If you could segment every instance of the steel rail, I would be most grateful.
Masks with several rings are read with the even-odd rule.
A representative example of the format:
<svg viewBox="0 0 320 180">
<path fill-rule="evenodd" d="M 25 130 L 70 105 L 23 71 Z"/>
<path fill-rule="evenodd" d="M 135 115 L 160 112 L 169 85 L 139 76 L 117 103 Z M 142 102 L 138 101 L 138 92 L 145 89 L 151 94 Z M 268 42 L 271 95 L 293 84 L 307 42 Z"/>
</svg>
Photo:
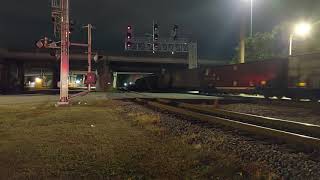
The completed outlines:
<svg viewBox="0 0 320 180">
<path fill-rule="evenodd" d="M 268 127 L 264 127 L 259 125 L 252 124 L 232 119 L 220 117 L 215 116 L 203 113 L 190 110 L 183 107 L 167 104 L 163 102 L 158 102 L 142 99 L 136 99 L 137 102 L 144 103 L 155 108 L 156 108 L 178 114 L 207 123 L 217 124 L 236 129 L 252 134 L 264 136 L 269 138 L 274 139 L 290 144 L 300 145 L 309 148 L 316 149 L 320 149 L 320 139 L 318 138 L 300 134 L 296 133 L 289 132 Z"/>
<path fill-rule="evenodd" d="M 245 101 L 249 103 L 257 104 L 261 103 L 266 104 L 272 104 L 280 106 L 284 106 L 296 108 L 313 109 L 317 109 L 320 107 L 320 103 L 319 102 L 311 101 L 298 101 L 286 99 L 269 99 L 257 97 L 248 97 L 237 95 L 227 95 L 211 94 L 207 94 L 207 96 L 214 96 L 223 98 L 236 101 Z"/>
<path fill-rule="evenodd" d="M 249 123 L 257 125 L 266 126 L 270 128 L 272 128 L 280 130 L 289 131 L 293 133 L 302 133 L 305 135 L 311 136 L 315 137 L 320 138 L 320 126 L 317 125 L 293 121 L 280 119 L 261 116 L 243 113 L 236 112 L 225 110 L 213 108 L 202 107 L 198 105 L 183 103 L 174 102 L 178 107 L 185 108 L 190 110 L 217 116 L 219 117 L 226 118 L 234 119 L 238 120 L 242 122 Z M 166 103 L 172 103 L 173 101 L 158 99 L 159 102 Z"/>
<path fill-rule="evenodd" d="M 320 126 L 312 124 L 294 121 L 280 119 L 267 117 L 244 113 L 236 112 L 225 110 L 214 108 L 210 108 L 192 104 L 180 102 L 176 100 L 162 99 L 157 99 L 158 102 L 169 104 L 175 104 L 176 106 L 199 112 L 224 118 L 235 119 L 245 123 L 255 124 L 261 126 L 266 126 L 270 128 L 286 131 L 293 133 L 302 134 L 313 137 L 320 138 Z"/>
</svg>

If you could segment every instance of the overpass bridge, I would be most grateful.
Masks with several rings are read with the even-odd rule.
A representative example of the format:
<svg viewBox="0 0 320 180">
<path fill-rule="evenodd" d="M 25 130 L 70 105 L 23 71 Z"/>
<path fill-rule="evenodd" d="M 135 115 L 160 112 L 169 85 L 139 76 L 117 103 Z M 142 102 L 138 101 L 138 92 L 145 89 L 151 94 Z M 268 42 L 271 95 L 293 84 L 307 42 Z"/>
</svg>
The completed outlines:
<svg viewBox="0 0 320 180">
<path fill-rule="evenodd" d="M 56 57 L 52 56 L 47 52 L 42 51 L 32 52 L 31 51 L 27 52 L 10 50 L 0 49 L 0 91 L 9 91 L 22 90 L 24 87 L 25 77 L 25 73 L 32 73 L 33 69 L 37 69 L 41 68 L 44 69 L 52 74 L 52 88 L 57 88 L 56 85 L 59 80 L 59 61 Z M 168 56 L 162 57 L 158 57 L 154 55 L 148 56 L 139 55 L 137 56 L 124 54 L 120 55 L 113 55 L 104 53 L 100 53 L 98 62 L 93 62 L 93 69 L 96 70 L 98 77 L 98 82 L 97 86 L 101 89 L 105 89 L 113 80 L 113 76 L 114 72 L 128 72 L 151 73 L 159 73 L 164 69 L 175 70 L 188 68 L 188 64 L 189 62 L 187 57 Z M 76 71 L 87 71 L 87 54 L 73 53 L 70 57 L 70 69 Z M 202 59 L 198 59 L 198 65 L 201 67 L 214 66 L 223 64 L 223 61 L 218 61 Z"/>
<path fill-rule="evenodd" d="M 110 62 L 131 63 L 136 63 L 159 64 L 181 64 L 188 65 L 188 61 L 187 57 L 183 58 L 175 57 L 176 56 L 168 57 L 146 56 L 119 55 L 110 55 L 105 53 L 101 53 L 102 58 L 99 60 L 106 60 Z M 56 57 L 52 56 L 47 52 L 40 51 L 36 52 L 10 51 L 4 49 L 0 49 L 0 60 L 19 61 L 41 61 L 39 62 L 48 61 L 57 61 Z M 223 64 L 223 61 L 212 60 L 204 59 L 199 59 L 197 64 L 206 66 Z M 87 61 L 87 55 L 85 54 L 75 53 L 70 55 L 70 61 Z"/>
</svg>

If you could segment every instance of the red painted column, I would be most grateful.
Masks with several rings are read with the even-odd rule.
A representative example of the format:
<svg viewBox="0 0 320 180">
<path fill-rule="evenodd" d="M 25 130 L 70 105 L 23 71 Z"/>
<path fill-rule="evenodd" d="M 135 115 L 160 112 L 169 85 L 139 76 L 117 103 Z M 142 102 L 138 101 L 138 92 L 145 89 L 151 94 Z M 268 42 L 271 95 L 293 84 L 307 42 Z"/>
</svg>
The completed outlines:
<svg viewBox="0 0 320 180">
<path fill-rule="evenodd" d="M 69 47 L 70 43 L 69 20 L 69 0 L 61 0 L 62 13 L 61 24 L 61 64 L 60 85 L 60 99 L 58 103 L 60 105 L 70 104 L 69 103 L 68 85 L 69 83 Z"/>
</svg>

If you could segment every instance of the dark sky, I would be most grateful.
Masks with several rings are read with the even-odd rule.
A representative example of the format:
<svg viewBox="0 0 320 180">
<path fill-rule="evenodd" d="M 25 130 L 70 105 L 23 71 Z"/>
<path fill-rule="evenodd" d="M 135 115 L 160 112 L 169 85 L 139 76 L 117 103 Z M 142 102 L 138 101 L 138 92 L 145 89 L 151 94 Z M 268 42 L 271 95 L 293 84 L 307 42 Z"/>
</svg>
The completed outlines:
<svg viewBox="0 0 320 180">
<path fill-rule="evenodd" d="M 238 39 L 239 29 L 240 5 L 244 0 L 71 0 L 71 16 L 77 23 L 77 27 L 91 22 L 96 28 L 94 35 L 94 45 L 96 49 L 103 50 L 107 52 L 119 52 L 123 51 L 124 33 L 128 24 L 133 24 L 136 34 L 143 34 L 152 31 L 152 23 L 153 19 L 157 20 L 160 26 L 160 36 L 167 36 L 173 24 L 179 24 L 181 33 L 189 36 L 198 41 L 200 57 L 215 59 L 227 59 L 232 57 Z M 34 42 L 44 35 L 51 36 L 52 28 L 50 20 L 50 0 L 8 0 L 5 2 L 2 0 L 0 8 L 0 46 L 5 47 L 24 49 L 30 49 L 34 48 Z M 254 15 L 254 31 L 269 31 L 274 26 L 283 21 L 294 20 L 303 18 L 320 19 L 318 12 L 320 12 L 320 0 L 255 0 Z M 83 30 L 77 30 L 73 35 L 73 39 L 77 41 L 86 37 Z M 249 14 L 249 5 L 247 8 Z"/>
</svg>

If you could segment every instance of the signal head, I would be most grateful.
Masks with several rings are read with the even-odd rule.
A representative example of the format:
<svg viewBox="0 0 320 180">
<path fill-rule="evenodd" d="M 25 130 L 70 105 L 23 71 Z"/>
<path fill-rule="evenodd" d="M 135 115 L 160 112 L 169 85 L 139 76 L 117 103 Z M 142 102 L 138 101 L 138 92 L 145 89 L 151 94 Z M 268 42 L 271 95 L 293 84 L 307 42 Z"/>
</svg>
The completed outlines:
<svg viewBox="0 0 320 180">
<path fill-rule="evenodd" d="M 127 48 L 131 48 L 132 47 L 132 43 L 131 42 L 127 42 L 127 44 L 126 42 Z"/>
<path fill-rule="evenodd" d="M 154 30 L 157 31 L 159 27 L 158 24 L 154 24 Z"/>
<path fill-rule="evenodd" d="M 132 34 L 128 32 L 127 35 L 127 39 L 132 39 Z"/>
<path fill-rule="evenodd" d="M 154 34 L 154 40 L 158 40 L 159 39 L 159 35 L 158 34 Z"/>
</svg>

